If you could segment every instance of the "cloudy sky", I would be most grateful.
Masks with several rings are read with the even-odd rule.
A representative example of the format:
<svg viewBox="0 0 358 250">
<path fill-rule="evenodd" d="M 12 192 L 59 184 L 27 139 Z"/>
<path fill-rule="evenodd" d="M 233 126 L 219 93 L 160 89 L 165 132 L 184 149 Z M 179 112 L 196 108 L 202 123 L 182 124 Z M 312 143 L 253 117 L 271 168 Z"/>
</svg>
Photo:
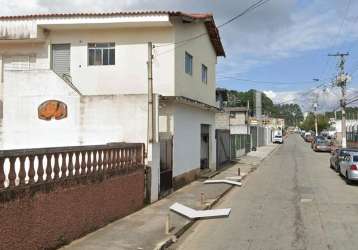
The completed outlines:
<svg viewBox="0 0 358 250">
<path fill-rule="evenodd" d="M 217 76 L 219 86 L 238 90 L 257 89 L 265 91 L 276 103 L 293 100 L 301 104 L 305 110 L 309 109 L 315 94 L 319 95 L 320 109 L 332 109 L 338 105 L 339 89 L 329 88 L 307 92 L 312 88 L 322 83 L 327 83 L 334 77 L 336 70 L 336 59 L 326 55 L 339 51 L 344 52 L 349 51 L 350 55 L 347 60 L 347 71 L 353 73 L 353 79 L 349 86 L 349 95 L 354 96 L 358 85 L 358 28 L 358 0 L 272 0 L 220 30 L 227 57 L 219 60 Z M 0 0 L 0 15 L 9 15 L 39 13 L 80 12 L 91 11 L 151 10 L 179 10 L 189 12 L 213 12 L 217 24 L 222 23 L 239 13 L 257 0 L 119 0 L 96 1 L 92 0 Z M 314 82 L 312 78 L 319 78 L 321 82 Z"/>
</svg>

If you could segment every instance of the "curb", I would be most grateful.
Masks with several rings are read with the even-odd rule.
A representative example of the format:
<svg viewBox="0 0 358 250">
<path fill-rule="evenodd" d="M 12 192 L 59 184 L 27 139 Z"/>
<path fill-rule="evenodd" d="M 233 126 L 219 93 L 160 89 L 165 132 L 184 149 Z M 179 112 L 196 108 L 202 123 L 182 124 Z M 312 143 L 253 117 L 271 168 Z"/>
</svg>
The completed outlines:
<svg viewBox="0 0 358 250">
<path fill-rule="evenodd" d="M 166 249 L 176 242 L 186 231 L 198 221 L 198 219 L 195 219 L 190 221 L 186 224 L 170 237 L 166 240 L 163 242 L 158 244 L 158 246 L 154 249 L 160 250 L 164 250 Z M 212 202 L 208 205 L 205 206 L 203 210 L 207 210 L 212 208 L 214 206 L 228 193 L 235 187 L 231 185 L 230 187 L 229 187 Z M 260 161 L 258 165 L 260 165 L 264 160 L 270 156 L 280 148 L 282 146 L 278 146 L 274 149 Z M 250 171 L 245 175 L 244 175 L 242 180 L 246 179 L 247 176 L 254 171 Z"/>
</svg>

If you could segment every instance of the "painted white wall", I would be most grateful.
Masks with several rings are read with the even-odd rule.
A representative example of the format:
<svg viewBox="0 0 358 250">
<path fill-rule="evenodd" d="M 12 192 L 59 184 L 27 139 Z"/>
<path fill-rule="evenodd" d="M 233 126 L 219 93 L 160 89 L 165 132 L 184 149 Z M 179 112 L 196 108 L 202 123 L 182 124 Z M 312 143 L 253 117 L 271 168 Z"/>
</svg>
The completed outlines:
<svg viewBox="0 0 358 250">
<path fill-rule="evenodd" d="M 175 48 L 175 95 L 188 97 L 208 104 L 214 106 L 216 105 L 215 91 L 216 87 L 216 67 L 217 59 L 215 51 L 208 36 L 204 34 L 204 36 L 186 43 L 182 43 Z M 175 42 L 179 42 L 207 32 L 205 26 L 202 22 L 184 23 L 179 20 L 173 19 L 175 27 Z M 186 51 L 193 56 L 193 74 L 191 75 L 185 73 L 185 53 Z M 201 66 L 202 64 L 206 65 L 208 69 L 208 80 L 207 84 L 203 83 L 201 77 Z"/>
<path fill-rule="evenodd" d="M 201 135 L 201 124 L 206 124 L 210 125 L 210 134 L 209 165 L 211 169 L 216 169 L 216 151 L 215 128 L 215 113 L 208 111 L 206 111 L 181 104 L 174 104 L 173 108 L 174 112 L 173 118 L 174 124 L 174 129 L 173 148 L 174 152 L 173 159 L 173 176 L 177 176 L 189 171 L 200 168 L 200 157 Z"/>
<path fill-rule="evenodd" d="M 173 41 L 173 32 L 171 27 L 165 27 L 163 28 L 143 28 L 121 29 L 87 30 L 65 30 L 53 31 L 49 36 L 49 43 L 53 44 L 64 43 L 71 43 L 71 74 L 73 83 L 78 87 L 83 94 L 90 95 L 119 94 L 142 94 L 147 92 L 147 73 L 148 47 L 147 43 L 151 40 L 154 44 L 169 43 Z M 153 64 L 154 88 L 154 92 L 164 95 L 174 95 L 174 54 L 167 53 L 155 58 Z M 115 48 L 116 60 L 115 65 L 97 66 L 88 66 L 87 45 L 94 42 L 115 42 Z M 173 46 L 157 47 L 153 52 L 158 55 Z"/>
<path fill-rule="evenodd" d="M 49 70 L 37 70 L 35 71 L 5 71 L 4 94 L 4 107 L 2 133 L 2 148 L 6 149 L 61 146 L 79 145 L 77 140 L 80 102 L 79 96 L 55 74 Z M 52 99 L 60 100 L 68 105 L 68 118 L 61 120 L 44 121 L 38 118 L 38 106 L 43 102 Z"/>
</svg>

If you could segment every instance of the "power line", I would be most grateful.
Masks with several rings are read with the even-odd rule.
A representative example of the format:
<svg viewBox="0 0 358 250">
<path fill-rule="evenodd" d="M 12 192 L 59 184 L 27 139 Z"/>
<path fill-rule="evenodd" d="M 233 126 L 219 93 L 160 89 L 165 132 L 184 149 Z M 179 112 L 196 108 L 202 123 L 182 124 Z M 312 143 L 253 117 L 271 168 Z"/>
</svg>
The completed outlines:
<svg viewBox="0 0 358 250">
<path fill-rule="evenodd" d="M 338 40 L 341 35 L 344 24 L 346 20 L 346 19 L 349 9 L 352 0 L 348 0 L 345 10 L 345 14 L 343 16 L 341 24 L 339 27 L 338 32 L 332 47 L 336 47 L 337 45 Z M 320 76 L 324 76 L 326 73 L 327 69 L 328 69 L 328 73 L 331 68 L 331 66 L 329 64 L 330 58 L 328 57 L 325 64 L 323 74 Z M 328 68 L 327 67 L 328 65 Z"/>
<path fill-rule="evenodd" d="M 324 83 L 321 84 L 315 87 L 310 89 L 310 90 L 303 92 L 299 93 L 299 96 L 296 96 L 295 98 L 288 100 L 275 104 L 276 105 L 280 105 L 289 103 L 295 101 L 301 97 L 302 96 L 309 94 L 316 89 L 320 89 L 318 88 L 328 85 Z"/>
<path fill-rule="evenodd" d="M 259 0 L 251 5 L 243 11 L 216 27 L 219 29 L 233 22 L 239 18 L 243 16 L 249 12 L 265 4 L 272 0 Z M 190 38 L 173 43 L 169 44 L 159 45 L 155 45 L 155 47 L 161 47 L 172 46 L 174 43 L 174 48 L 163 52 L 156 55 L 156 57 L 160 56 L 161 55 L 166 54 L 173 51 L 174 49 L 179 47 L 182 46 L 188 42 L 195 40 L 204 36 L 208 35 L 208 34 L 207 30 L 206 32 L 199 34 Z"/>
<path fill-rule="evenodd" d="M 228 76 L 224 76 L 222 77 L 220 76 L 218 77 L 223 79 L 221 80 L 229 79 L 241 81 L 248 82 L 258 83 L 273 84 L 289 84 L 306 83 L 311 83 L 308 81 L 297 81 L 293 82 L 275 81 L 264 81 L 258 80 L 246 79 L 234 77 Z"/>
</svg>

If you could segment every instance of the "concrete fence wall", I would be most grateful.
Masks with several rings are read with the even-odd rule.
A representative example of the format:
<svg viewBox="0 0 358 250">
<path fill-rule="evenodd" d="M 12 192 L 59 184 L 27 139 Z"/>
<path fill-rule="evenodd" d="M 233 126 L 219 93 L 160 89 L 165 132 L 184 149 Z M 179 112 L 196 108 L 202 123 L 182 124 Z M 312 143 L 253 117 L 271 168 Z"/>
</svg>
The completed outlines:
<svg viewBox="0 0 358 250">
<path fill-rule="evenodd" d="M 56 149 L 46 149 L 43 154 L 48 158 L 45 170 L 48 175 L 44 178 L 35 178 L 33 164 L 30 164 L 30 168 L 26 173 L 24 161 L 28 156 L 34 163 L 34 158 L 43 159 L 38 149 L 31 151 L 18 150 L 5 155 L 3 150 L 0 154 L 0 179 L 2 184 L 5 178 L 3 167 L 4 159 L 10 158 L 9 186 L 0 185 L 0 233 L 1 237 L 0 249 L 53 249 L 70 242 L 113 221 L 140 209 L 144 206 L 145 184 L 145 176 L 142 149 L 134 153 L 133 148 L 119 145 L 120 146 L 104 146 L 93 149 L 89 147 L 80 147 L 65 149 L 61 151 L 53 151 Z M 14 162 L 20 157 L 20 171 L 16 173 Z M 58 159 L 60 155 L 66 159 L 60 165 Z M 27 182 L 24 174 L 31 176 Z M 44 168 L 39 167 L 41 174 Z M 19 175 L 19 182 L 15 177 Z M 55 160 L 51 164 L 51 158 Z"/>
</svg>

